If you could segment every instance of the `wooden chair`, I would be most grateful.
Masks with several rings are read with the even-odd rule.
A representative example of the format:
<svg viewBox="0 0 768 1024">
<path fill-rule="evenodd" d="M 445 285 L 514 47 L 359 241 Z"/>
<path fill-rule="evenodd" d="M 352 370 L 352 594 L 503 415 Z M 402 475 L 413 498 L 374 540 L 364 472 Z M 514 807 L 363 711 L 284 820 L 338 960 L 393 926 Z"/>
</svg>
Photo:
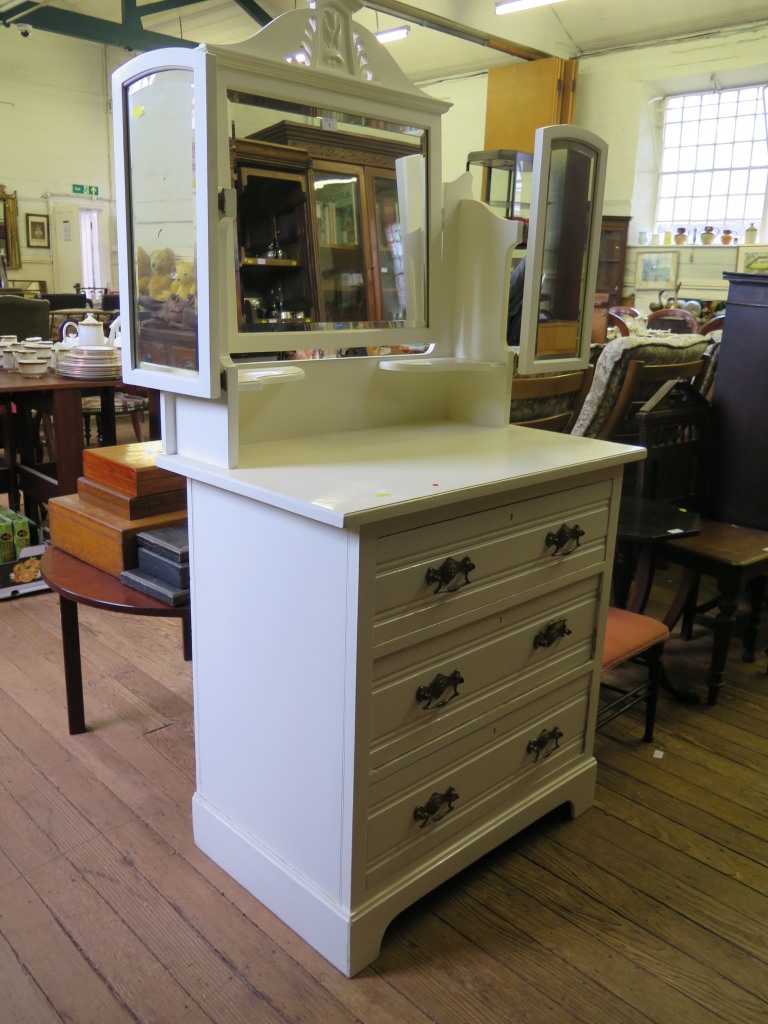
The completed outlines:
<svg viewBox="0 0 768 1024">
<path fill-rule="evenodd" d="M 666 308 L 651 312 L 647 319 L 647 325 L 649 329 L 660 330 L 667 330 L 673 333 L 694 334 L 698 332 L 698 322 L 695 316 L 687 310 L 676 308 Z"/>
<path fill-rule="evenodd" d="M 567 433 L 577 417 L 592 383 L 594 367 L 590 365 L 586 369 L 566 373 L 529 376 L 514 376 L 512 384 L 512 397 L 510 405 L 510 423 L 517 425 Z"/>
<path fill-rule="evenodd" d="M 595 367 L 594 381 L 571 431 L 575 434 L 630 443 L 637 443 L 636 412 L 658 389 L 662 382 L 672 379 L 695 377 L 704 371 L 703 355 L 708 342 L 699 336 L 675 336 L 650 338 L 637 335 L 614 340 L 603 346 Z"/>
<path fill-rule="evenodd" d="M 625 316 L 629 316 L 636 319 L 642 315 L 637 308 L 629 306 L 614 306 L 609 308 L 608 312 L 616 314 L 623 317 Z"/>
<path fill-rule="evenodd" d="M 627 324 L 622 316 L 610 310 L 606 314 L 607 327 L 613 327 L 617 328 L 620 334 L 625 337 L 629 336 L 630 332 Z"/>
<path fill-rule="evenodd" d="M 695 622 L 713 629 L 712 655 L 706 680 L 709 705 L 715 704 L 724 680 L 726 661 L 732 638 L 739 598 L 744 592 L 749 596 L 750 613 L 745 625 L 743 640 L 745 661 L 754 660 L 754 651 L 768 574 L 768 532 L 701 516 L 699 534 L 679 540 L 666 540 L 655 545 L 651 555 L 683 567 L 681 583 L 662 622 L 671 630 L 683 618 L 682 637 L 689 639 Z M 646 497 L 666 499 L 706 513 L 709 505 L 708 494 L 714 492 L 718 480 L 710 479 L 709 404 L 692 386 L 666 387 L 637 414 L 640 443 L 648 449 L 648 457 L 639 477 L 639 493 Z M 713 577 L 717 585 L 717 595 L 700 606 L 697 602 L 699 581 L 702 576 Z M 629 604 L 631 610 L 642 611 L 647 593 L 646 587 L 637 589 Z M 714 609 L 719 613 L 713 619 L 707 614 Z"/>
<path fill-rule="evenodd" d="M 654 737 L 654 724 L 660 686 L 665 678 L 662 660 L 664 644 L 669 637 L 669 630 L 663 623 L 649 616 L 609 606 L 607 617 L 601 668 L 603 674 L 596 725 L 598 729 L 640 702 L 645 702 L 645 726 L 643 740 L 650 743 Z M 622 684 L 615 677 L 614 669 L 636 659 L 645 663 L 648 669 L 647 677 L 639 683 Z M 612 673 L 606 679 L 605 673 Z"/>
<path fill-rule="evenodd" d="M 706 335 L 718 330 L 723 330 L 725 319 L 725 313 L 719 313 L 715 315 L 702 326 L 699 328 L 698 332 L 702 335 Z"/>
<path fill-rule="evenodd" d="M 114 401 L 115 417 L 126 416 L 130 418 L 135 437 L 138 442 L 145 440 L 142 429 L 142 420 L 149 407 L 149 401 L 147 393 L 130 393 L 122 390 L 115 392 Z M 87 397 L 82 400 L 85 442 L 87 448 L 91 443 L 91 419 L 95 418 L 98 444 L 101 444 L 101 422 L 100 401 L 99 397 Z"/>
</svg>

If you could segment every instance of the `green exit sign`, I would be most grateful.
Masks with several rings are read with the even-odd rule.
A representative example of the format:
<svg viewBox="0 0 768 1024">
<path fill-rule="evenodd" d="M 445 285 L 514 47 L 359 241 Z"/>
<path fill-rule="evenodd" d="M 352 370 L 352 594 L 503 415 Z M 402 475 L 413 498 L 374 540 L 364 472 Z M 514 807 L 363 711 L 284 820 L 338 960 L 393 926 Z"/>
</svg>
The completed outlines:
<svg viewBox="0 0 768 1024">
<path fill-rule="evenodd" d="M 94 185 L 72 184 L 72 193 L 76 194 L 96 196 L 99 194 L 99 187 Z"/>
</svg>

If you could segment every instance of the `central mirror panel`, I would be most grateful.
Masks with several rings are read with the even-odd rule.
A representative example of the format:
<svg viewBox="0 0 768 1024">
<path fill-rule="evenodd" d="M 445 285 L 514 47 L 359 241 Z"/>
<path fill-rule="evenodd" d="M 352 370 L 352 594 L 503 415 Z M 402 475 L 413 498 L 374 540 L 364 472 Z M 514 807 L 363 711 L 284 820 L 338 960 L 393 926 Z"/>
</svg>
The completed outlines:
<svg viewBox="0 0 768 1024">
<path fill-rule="evenodd" d="M 290 358 L 329 348 L 320 338 L 306 337 L 316 332 L 426 327 L 426 242 L 424 229 L 413 229 L 426 221 L 425 167 L 428 141 L 426 130 L 393 121 L 384 121 L 229 90 L 227 111 L 231 130 L 230 152 L 233 182 L 237 191 L 236 242 L 237 246 L 236 317 L 242 341 L 257 334 L 299 332 L 293 339 L 274 339 L 270 344 Z M 338 354 L 365 354 L 366 349 L 338 349 Z M 394 334 L 390 347 L 398 346 Z"/>
</svg>

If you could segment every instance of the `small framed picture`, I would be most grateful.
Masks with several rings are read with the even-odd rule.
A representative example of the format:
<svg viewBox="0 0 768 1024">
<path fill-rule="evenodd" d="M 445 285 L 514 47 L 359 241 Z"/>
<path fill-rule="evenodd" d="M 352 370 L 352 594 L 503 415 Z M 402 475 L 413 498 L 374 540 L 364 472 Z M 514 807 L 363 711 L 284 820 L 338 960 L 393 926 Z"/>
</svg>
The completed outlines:
<svg viewBox="0 0 768 1024">
<path fill-rule="evenodd" d="M 736 268 L 737 272 L 747 272 L 764 274 L 768 274 L 768 245 L 762 244 L 754 244 L 752 245 L 739 245 L 737 255 L 737 261 Z"/>
<path fill-rule="evenodd" d="M 30 214 L 26 214 L 27 246 L 31 248 L 50 248 L 49 223 L 49 219 L 48 215 Z"/>
<path fill-rule="evenodd" d="M 679 253 L 673 251 L 661 250 L 638 253 L 637 260 L 635 282 L 636 288 L 659 290 L 676 287 L 679 258 Z"/>
</svg>

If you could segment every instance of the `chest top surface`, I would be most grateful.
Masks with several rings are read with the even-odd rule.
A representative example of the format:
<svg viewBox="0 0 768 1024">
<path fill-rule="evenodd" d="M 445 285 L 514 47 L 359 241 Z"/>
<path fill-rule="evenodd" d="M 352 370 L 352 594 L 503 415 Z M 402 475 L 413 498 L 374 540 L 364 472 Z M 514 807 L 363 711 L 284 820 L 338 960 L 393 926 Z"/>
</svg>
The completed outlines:
<svg viewBox="0 0 768 1024">
<path fill-rule="evenodd" d="M 360 525 L 410 512 L 422 511 L 439 503 L 450 504 L 562 479 L 564 483 L 586 473 L 615 467 L 644 457 L 644 449 L 514 426 L 496 431 L 464 424 L 444 423 L 329 434 L 249 445 L 243 450 L 240 466 L 229 470 L 182 456 L 166 455 L 158 457 L 158 465 L 222 489 L 338 527 Z"/>
</svg>

